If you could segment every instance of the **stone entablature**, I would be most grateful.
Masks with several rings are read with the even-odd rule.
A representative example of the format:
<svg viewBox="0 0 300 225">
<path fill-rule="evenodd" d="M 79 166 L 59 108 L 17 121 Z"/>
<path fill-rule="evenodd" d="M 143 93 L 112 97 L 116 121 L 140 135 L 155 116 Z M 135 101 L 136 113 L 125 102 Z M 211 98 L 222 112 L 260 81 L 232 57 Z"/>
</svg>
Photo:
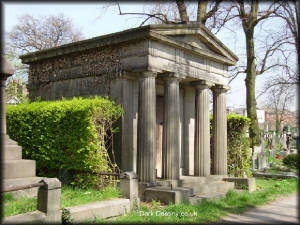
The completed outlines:
<svg viewBox="0 0 300 225">
<path fill-rule="evenodd" d="M 228 66 L 234 65 L 238 58 L 217 39 L 204 27 L 198 24 L 189 24 L 185 25 L 152 25 L 136 28 L 73 43 L 21 56 L 22 62 L 30 65 L 28 86 L 31 98 L 41 95 L 42 99 L 46 99 L 43 94 L 57 98 L 55 95 L 50 93 L 52 88 L 50 82 L 62 81 L 72 79 L 82 79 L 86 86 L 105 81 L 108 73 L 111 78 L 119 77 L 127 71 L 141 71 L 150 70 L 161 73 L 166 71 L 176 73 L 184 77 L 196 80 L 200 79 L 207 80 L 217 84 L 224 85 L 228 85 Z M 42 86 L 43 91 L 36 90 L 38 86 Z M 68 93 L 61 93 L 67 96 L 68 98 Z M 80 91 L 77 95 L 83 95 Z M 210 76 L 206 76 L 209 72 Z M 74 86 L 81 84 L 74 84 Z"/>
</svg>

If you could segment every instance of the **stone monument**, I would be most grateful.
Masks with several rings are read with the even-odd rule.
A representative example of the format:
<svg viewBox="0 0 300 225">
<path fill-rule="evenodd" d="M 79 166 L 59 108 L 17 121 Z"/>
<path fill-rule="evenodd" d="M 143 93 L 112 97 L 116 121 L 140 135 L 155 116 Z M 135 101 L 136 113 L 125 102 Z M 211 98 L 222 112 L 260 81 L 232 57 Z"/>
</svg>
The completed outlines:
<svg viewBox="0 0 300 225">
<path fill-rule="evenodd" d="M 1 141 L 2 159 L 1 168 L 3 172 L 2 175 L 2 186 L 4 189 L 33 183 L 36 183 L 42 179 L 42 177 L 36 177 L 36 164 L 34 160 L 28 160 L 22 159 L 22 148 L 6 134 L 6 127 L 5 98 L 5 91 L 6 81 L 9 76 L 13 75 L 14 71 L 4 58 L 2 58 L 4 64 L 3 64 L 1 72 Z M 29 189 L 10 192 L 17 197 L 25 195 L 30 196 L 36 196 L 37 194 L 38 188 L 33 188 Z"/>
<path fill-rule="evenodd" d="M 144 195 L 162 197 L 168 196 L 175 201 L 196 194 L 210 192 L 225 191 L 233 186 L 222 180 L 227 174 L 227 134 L 226 111 L 226 93 L 229 88 L 228 67 L 235 65 L 238 59 L 234 54 L 204 26 L 199 23 L 188 22 L 181 24 L 164 24 L 148 25 L 73 43 L 21 56 L 22 62 L 29 65 L 29 82 L 28 87 L 30 100 L 34 100 L 40 96 L 42 100 L 53 100 L 78 96 L 87 97 L 99 95 L 108 96 L 121 104 L 124 110 L 124 114 L 120 123 L 120 133 L 115 137 L 114 149 L 117 162 L 123 172 L 131 171 L 137 174 L 139 185 Z M 209 92 L 213 92 L 213 154 L 211 155 L 210 148 Z M 211 171 L 211 163 L 214 169 Z"/>
</svg>

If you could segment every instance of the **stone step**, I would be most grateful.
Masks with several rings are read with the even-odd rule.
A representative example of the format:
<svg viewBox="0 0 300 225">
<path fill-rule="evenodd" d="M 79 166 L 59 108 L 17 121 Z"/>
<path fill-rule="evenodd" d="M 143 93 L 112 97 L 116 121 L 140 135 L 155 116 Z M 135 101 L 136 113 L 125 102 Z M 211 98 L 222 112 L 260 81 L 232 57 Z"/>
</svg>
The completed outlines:
<svg viewBox="0 0 300 225">
<path fill-rule="evenodd" d="M 22 159 L 18 160 L 5 160 L 2 164 L 3 178 L 5 179 L 9 179 L 27 177 L 32 177 L 36 176 L 36 164 L 35 160 L 27 160 Z"/>
<path fill-rule="evenodd" d="M 150 202 L 153 200 L 159 201 L 164 204 L 175 203 L 175 204 L 188 201 L 188 197 L 193 195 L 193 191 L 192 188 L 178 187 L 173 188 L 169 187 L 157 186 L 156 187 L 146 188 L 145 191 L 145 200 L 146 202 Z"/>
<path fill-rule="evenodd" d="M 5 145 L 4 148 L 3 159 L 6 160 L 13 160 L 22 159 L 22 148 L 20 146 L 16 145 Z"/>
<path fill-rule="evenodd" d="M 193 193 L 196 194 L 206 194 L 218 192 L 226 192 L 231 189 L 234 189 L 234 183 L 230 182 L 220 181 L 212 181 L 214 182 L 206 183 L 196 183 L 192 186 L 189 185 L 191 184 L 184 184 L 183 187 L 190 187 L 193 189 Z"/>
<path fill-rule="evenodd" d="M 223 184 L 218 186 L 217 191 L 220 192 L 226 192 L 226 194 L 229 190 L 233 190 L 235 185 L 234 182 L 225 182 L 227 181 L 223 182 Z"/>
<path fill-rule="evenodd" d="M 200 183 L 208 183 L 216 181 L 221 181 L 223 180 L 225 176 L 221 175 L 211 175 L 206 177 L 190 176 L 180 176 L 181 186 L 191 186 L 196 185 Z"/>
<path fill-rule="evenodd" d="M 219 199 L 225 197 L 227 192 L 215 192 L 213 193 L 206 194 L 191 196 L 193 197 L 188 197 L 188 200 L 189 204 L 193 204 L 191 205 L 197 204 L 204 200 L 210 201 L 209 200 Z"/>
<path fill-rule="evenodd" d="M 77 223 L 82 222 L 87 222 L 87 220 L 93 220 L 96 218 L 109 218 L 118 216 L 123 215 L 130 212 L 131 211 L 130 206 L 130 200 L 128 199 L 124 199 L 120 198 L 118 199 L 114 199 L 95 202 L 81 205 L 77 206 L 67 207 L 66 208 L 70 213 L 70 219 L 74 221 L 71 221 Z"/>
<path fill-rule="evenodd" d="M 9 137 L 6 133 L 4 140 L 4 145 L 18 145 L 17 142 L 9 138 Z"/>
<path fill-rule="evenodd" d="M 3 189 L 12 188 L 30 184 L 37 183 L 43 179 L 45 178 L 43 177 L 27 177 L 23 178 L 5 179 L 3 181 Z M 24 196 L 31 197 L 36 197 L 37 195 L 38 187 L 33 187 L 35 188 L 26 189 L 17 191 L 9 192 L 11 194 L 16 198 Z"/>
</svg>

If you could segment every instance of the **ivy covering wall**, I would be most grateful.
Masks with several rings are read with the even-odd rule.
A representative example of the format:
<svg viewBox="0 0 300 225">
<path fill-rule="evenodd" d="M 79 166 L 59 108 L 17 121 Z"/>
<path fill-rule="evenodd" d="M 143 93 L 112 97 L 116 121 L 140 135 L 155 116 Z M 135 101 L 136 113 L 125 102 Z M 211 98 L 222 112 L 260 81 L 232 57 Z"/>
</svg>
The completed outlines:
<svg viewBox="0 0 300 225">
<path fill-rule="evenodd" d="M 117 166 L 112 158 L 109 157 L 108 150 L 114 130 L 113 125 L 121 116 L 123 112 L 121 106 L 114 103 L 107 98 L 96 97 L 88 99 L 74 98 L 72 100 L 50 101 L 37 102 L 22 104 L 15 106 L 7 106 L 7 134 L 22 147 L 23 158 L 37 160 L 37 176 L 58 177 L 60 171 L 64 170 L 73 171 L 81 171 L 84 173 L 75 173 L 73 179 L 73 183 L 81 186 L 94 185 L 99 186 L 103 185 L 103 180 L 94 174 L 98 172 L 112 172 L 117 170 Z"/>
</svg>

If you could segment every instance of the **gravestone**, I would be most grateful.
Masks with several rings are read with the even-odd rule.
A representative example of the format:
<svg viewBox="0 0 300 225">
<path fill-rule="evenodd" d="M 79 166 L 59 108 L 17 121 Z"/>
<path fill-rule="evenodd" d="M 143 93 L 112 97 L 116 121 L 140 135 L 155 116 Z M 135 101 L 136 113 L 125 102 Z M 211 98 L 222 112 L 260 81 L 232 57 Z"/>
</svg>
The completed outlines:
<svg viewBox="0 0 300 225">
<path fill-rule="evenodd" d="M 272 142 L 274 149 L 278 143 L 279 145 L 279 139 L 274 131 L 272 138 Z"/>
<path fill-rule="evenodd" d="M 260 170 L 268 167 L 267 158 L 267 153 L 265 152 L 260 152 L 258 155 L 258 169 Z"/>
<path fill-rule="evenodd" d="M 286 143 L 287 139 L 286 133 L 284 131 L 281 143 L 283 147 L 283 149 L 287 149 L 287 147 Z"/>
</svg>

